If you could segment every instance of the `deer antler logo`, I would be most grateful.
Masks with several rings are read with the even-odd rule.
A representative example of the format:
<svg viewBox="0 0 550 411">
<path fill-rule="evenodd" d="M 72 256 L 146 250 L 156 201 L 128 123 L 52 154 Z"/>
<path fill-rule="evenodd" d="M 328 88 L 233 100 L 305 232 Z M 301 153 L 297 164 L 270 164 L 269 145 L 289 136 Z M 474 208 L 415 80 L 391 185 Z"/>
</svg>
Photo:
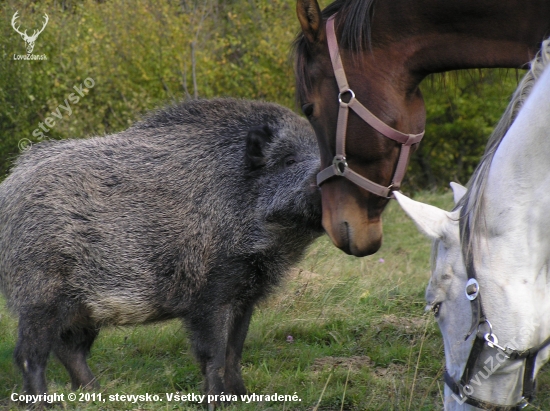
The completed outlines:
<svg viewBox="0 0 550 411">
<path fill-rule="evenodd" d="M 27 44 L 26 48 L 28 54 L 31 54 L 34 48 L 36 40 L 39 34 L 43 31 L 47 24 L 49 20 L 48 14 L 44 14 L 44 18 L 45 20 L 43 25 L 40 30 L 34 30 L 34 32 L 31 36 L 27 35 L 27 29 L 23 32 L 19 31 L 20 23 L 16 28 L 16 20 L 19 18 L 17 10 L 13 16 L 13 17 L 11 22 L 12 26 L 17 33 L 20 34 L 23 39 Z"/>
</svg>

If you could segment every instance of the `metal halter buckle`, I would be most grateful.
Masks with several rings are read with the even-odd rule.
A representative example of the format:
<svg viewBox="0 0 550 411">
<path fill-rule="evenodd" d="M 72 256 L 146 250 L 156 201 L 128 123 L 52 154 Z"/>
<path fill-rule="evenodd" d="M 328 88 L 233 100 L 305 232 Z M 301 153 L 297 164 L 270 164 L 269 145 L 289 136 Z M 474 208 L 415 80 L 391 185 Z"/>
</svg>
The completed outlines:
<svg viewBox="0 0 550 411">
<path fill-rule="evenodd" d="M 339 154 L 334 157 L 333 161 L 333 165 L 335 169 L 335 174 L 339 176 L 342 176 L 348 166 L 345 156 Z"/>
<path fill-rule="evenodd" d="M 341 105 L 345 105 L 346 106 L 350 104 L 355 98 L 355 93 L 350 89 L 347 90 L 339 93 L 338 96 L 338 100 Z M 348 93 L 352 94 L 351 95 L 350 101 L 346 102 L 342 100 L 342 95 Z"/>
<path fill-rule="evenodd" d="M 489 347 L 497 349 L 502 352 L 502 353 L 506 358 L 510 358 L 510 357 L 507 353 L 509 352 L 508 351 L 507 347 L 502 347 L 502 346 L 498 344 L 498 339 L 496 335 L 492 333 L 492 330 L 491 333 L 485 333 L 484 338 L 487 343 Z"/>
<path fill-rule="evenodd" d="M 509 347 L 504 347 L 499 345 L 499 341 L 497 336 L 493 332 L 492 325 L 489 320 L 485 319 L 482 323 L 479 324 L 478 328 L 478 332 L 482 332 L 480 328 L 485 323 L 489 328 L 489 332 L 483 334 L 483 338 L 489 347 L 496 349 L 502 352 L 502 353 L 506 358 L 510 358 L 510 351 Z"/>
</svg>

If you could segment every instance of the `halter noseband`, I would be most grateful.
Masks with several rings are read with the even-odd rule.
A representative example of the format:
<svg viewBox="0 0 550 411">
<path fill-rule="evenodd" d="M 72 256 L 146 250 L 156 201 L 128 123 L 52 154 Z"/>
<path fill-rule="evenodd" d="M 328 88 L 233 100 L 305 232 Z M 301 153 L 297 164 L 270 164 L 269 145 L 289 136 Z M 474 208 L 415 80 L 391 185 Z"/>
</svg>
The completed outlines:
<svg viewBox="0 0 550 411">
<path fill-rule="evenodd" d="M 421 141 L 425 131 L 419 134 L 406 134 L 394 129 L 386 124 L 372 113 L 357 100 L 354 93 L 349 86 L 347 80 L 340 55 L 334 28 L 334 14 L 327 20 L 326 27 L 328 46 L 334 73 L 339 89 L 338 99 L 340 106 L 337 123 L 336 140 L 336 154 L 333 160 L 333 164 L 317 174 L 317 185 L 321 185 L 325 181 L 334 176 L 342 176 L 364 189 L 372 193 L 385 198 L 389 198 L 392 191 L 399 189 L 406 170 L 411 146 Z M 390 186 L 386 187 L 376 183 L 362 176 L 350 169 L 346 161 L 345 150 L 345 141 L 348 116 L 350 108 L 373 128 L 386 137 L 401 143 L 401 149 L 395 172 Z M 342 95 L 350 94 L 350 100 L 346 102 L 342 100 Z"/>
<path fill-rule="evenodd" d="M 467 340 L 472 333 L 476 331 L 475 340 L 461 377 L 458 382 L 445 370 L 444 381 L 454 394 L 459 397 L 462 402 L 484 410 L 499 411 L 519 411 L 526 407 L 533 398 L 535 393 L 535 365 L 537 356 L 540 350 L 550 345 L 550 336 L 538 345 L 529 349 L 520 351 L 508 346 L 503 347 L 498 344 L 498 338 L 493 332 L 491 324 L 485 316 L 481 302 L 480 288 L 476 276 L 472 253 L 464 253 L 464 257 L 468 279 L 465 290 L 466 296 L 471 301 L 472 315 L 472 321 L 471 328 L 466 336 Z M 490 403 L 471 396 L 473 390 L 470 384 L 472 380 L 474 368 L 483 350 L 486 342 L 489 347 L 497 350 L 510 360 L 525 359 L 525 366 L 523 380 L 522 398 L 518 404 L 512 405 L 503 405 Z M 463 235 L 463 241 L 469 242 L 469 234 L 466 229 Z M 481 331 L 483 326 L 488 326 L 488 332 Z"/>
</svg>

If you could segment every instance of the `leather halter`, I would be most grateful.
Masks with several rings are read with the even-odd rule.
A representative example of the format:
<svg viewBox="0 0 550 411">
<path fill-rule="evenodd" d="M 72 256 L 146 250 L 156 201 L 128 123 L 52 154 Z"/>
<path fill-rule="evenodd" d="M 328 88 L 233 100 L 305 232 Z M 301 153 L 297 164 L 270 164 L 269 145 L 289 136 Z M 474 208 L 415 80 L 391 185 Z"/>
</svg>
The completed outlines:
<svg viewBox="0 0 550 411">
<path fill-rule="evenodd" d="M 476 332 L 475 339 L 460 380 L 457 382 L 445 369 L 444 378 L 445 383 L 462 402 L 484 410 L 499 411 L 519 411 L 526 407 L 534 397 L 536 384 L 535 379 L 535 365 L 537 356 L 540 350 L 550 345 L 550 336 L 538 345 L 529 349 L 520 351 L 508 346 L 503 347 L 498 344 L 498 339 L 492 330 L 491 324 L 484 313 L 482 305 L 479 285 L 476 279 L 476 273 L 472 253 L 463 253 L 468 279 L 466 287 L 466 297 L 471 301 L 472 315 L 472 325 L 465 339 L 469 338 L 474 331 Z M 489 347 L 497 350 L 510 360 L 525 359 L 525 366 L 523 380 L 522 398 L 519 403 L 512 405 L 493 404 L 471 396 L 473 392 L 470 383 L 474 374 L 474 369 L 486 343 Z M 469 242 L 469 234 L 466 229 L 463 235 L 463 241 Z M 483 326 L 488 326 L 488 332 L 482 332 Z"/>
<path fill-rule="evenodd" d="M 332 15 L 326 22 L 327 41 L 334 73 L 339 89 L 338 99 L 340 106 L 338 115 L 336 135 L 336 154 L 333 160 L 333 164 L 317 174 L 317 182 L 319 186 L 328 179 L 334 176 L 342 176 L 364 189 L 372 193 L 385 198 L 389 198 L 392 191 L 399 189 L 407 167 L 411 146 L 421 141 L 425 131 L 419 134 L 405 134 L 389 126 L 379 119 L 358 101 L 348 84 L 340 55 L 335 33 L 334 22 L 335 15 Z M 386 137 L 401 143 L 401 150 L 395 171 L 390 186 L 386 187 L 376 183 L 362 176 L 350 169 L 347 163 L 345 153 L 345 141 L 349 109 L 351 109 L 373 128 Z M 342 98 L 346 94 L 350 94 L 350 100 L 346 103 Z"/>
</svg>

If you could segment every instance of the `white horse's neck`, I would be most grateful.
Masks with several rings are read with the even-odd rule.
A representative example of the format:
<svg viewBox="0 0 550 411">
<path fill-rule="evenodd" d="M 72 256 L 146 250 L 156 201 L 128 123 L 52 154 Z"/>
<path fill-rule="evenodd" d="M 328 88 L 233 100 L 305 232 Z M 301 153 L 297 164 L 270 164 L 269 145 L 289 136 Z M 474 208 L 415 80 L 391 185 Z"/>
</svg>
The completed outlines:
<svg viewBox="0 0 550 411">
<path fill-rule="evenodd" d="M 491 164 L 484 196 L 486 204 L 485 217 L 489 236 L 516 236 L 510 244 L 515 244 L 514 250 L 522 255 L 541 246 L 550 251 L 547 239 L 550 227 L 550 218 L 545 217 L 550 214 L 550 72 L 548 67 L 542 74 L 497 150 Z M 523 259 L 515 262 L 525 266 L 527 260 Z M 518 236 L 524 238 L 525 242 L 520 245 Z"/>
<path fill-rule="evenodd" d="M 530 95 L 497 150 L 492 163 L 489 178 L 490 185 L 500 189 L 500 193 L 492 191 L 490 196 L 496 198 L 510 194 L 506 202 L 517 198 L 515 193 L 531 192 L 535 193 L 547 177 L 550 165 L 550 71 L 547 67 L 538 80 Z"/>
<path fill-rule="evenodd" d="M 518 337 L 519 348 L 527 348 L 539 342 L 550 335 L 550 277 L 549 272 L 550 250 L 550 70 L 546 68 L 496 152 L 491 166 L 484 195 L 485 202 L 483 235 L 477 246 L 488 248 L 482 253 L 485 257 L 479 263 L 480 276 L 491 279 L 492 283 L 488 291 L 492 295 L 484 295 L 484 306 L 489 318 L 501 316 L 497 326 L 508 336 L 517 334 L 522 326 L 531 330 Z"/>
</svg>

